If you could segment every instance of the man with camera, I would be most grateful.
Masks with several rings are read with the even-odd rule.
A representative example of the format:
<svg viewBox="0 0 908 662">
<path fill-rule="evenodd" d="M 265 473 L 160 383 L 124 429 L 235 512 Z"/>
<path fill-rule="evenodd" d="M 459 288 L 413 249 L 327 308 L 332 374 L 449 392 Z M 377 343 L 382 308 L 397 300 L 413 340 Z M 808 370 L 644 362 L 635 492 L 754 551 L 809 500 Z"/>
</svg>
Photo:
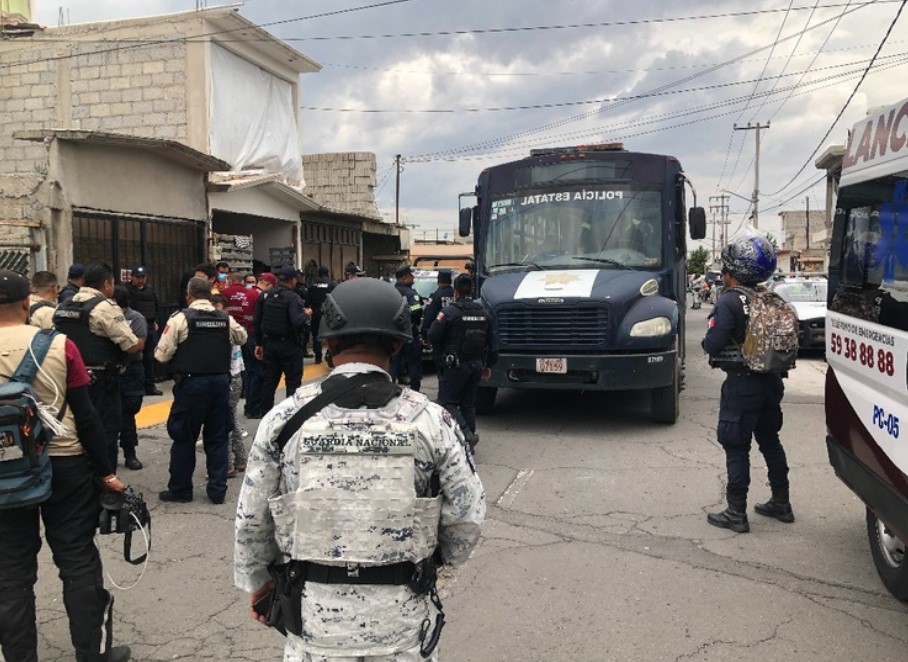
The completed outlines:
<svg viewBox="0 0 908 662">
<path fill-rule="evenodd" d="M 71 639 L 77 662 L 123 662 L 131 657 L 127 646 L 112 647 L 112 595 L 104 589 L 100 556 L 93 541 L 100 511 L 98 490 L 119 491 L 126 489 L 113 472 L 101 419 L 89 396 L 90 377 L 76 345 L 64 335 L 27 325 L 29 310 L 29 282 L 13 271 L 0 271 L 0 366 L 0 382 L 7 383 L 28 354 L 39 366 L 30 387 L 37 401 L 62 424 L 64 432 L 53 435 L 47 443 L 52 470 L 50 496 L 36 505 L 20 505 L 5 500 L 7 507 L 0 509 L 0 648 L 7 661 L 37 662 L 37 631 L 34 586 L 37 578 L 37 559 L 41 544 L 41 521 L 63 584 L 63 601 L 69 621 Z M 53 334 L 47 354 L 38 362 L 35 356 L 35 337 L 40 333 Z"/>
<path fill-rule="evenodd" d="M 194 277 L 187 284 L 187 309 L 172 314 L 155 351 L 155 358 L 162 363 L 169 363 L 174 376 L 174 399 L 167 423 L 167 429 L 172 441 L 170 457 L 170 477 L 167 489 L 159 494 L 161 501 L 187 503 L 193 500 L 193 475 L 196 463 L 195 443 L 201 433 L 206 456 L 207 476 L 206 493 L 213 504 L 223 504 L 226 496 L 229 455 L 228 437 L 229 429 L 229 388 L 232 345 L 242 345 L 247 339 L 247 331 L 225 312 L 216 310 L 212 303 L 210 282 L 206 278 Z"/>
<path fill-rule="evenodd" d="M 413 338 L 408 302 L 389 284 L 376 279 L 356 279 L 339 284 L 326 298 L 319 336 L 330 354 L 335 370 L 328 379 L 305 386 L 263 418 L 250 453 L 236 516 L 235 583 L 250 593 L 251 617 L 287 632 L 284 660 L 412 662 L 437 659 L 436 647 L 444 620 L 435 586 L 437 564 L 464 563 L 477 542 L 485 512 L 485 494 L 462 435 L 448 413 L 421 394 L 393 383 L 388 372 L 391 357 Z"/>
</svg>

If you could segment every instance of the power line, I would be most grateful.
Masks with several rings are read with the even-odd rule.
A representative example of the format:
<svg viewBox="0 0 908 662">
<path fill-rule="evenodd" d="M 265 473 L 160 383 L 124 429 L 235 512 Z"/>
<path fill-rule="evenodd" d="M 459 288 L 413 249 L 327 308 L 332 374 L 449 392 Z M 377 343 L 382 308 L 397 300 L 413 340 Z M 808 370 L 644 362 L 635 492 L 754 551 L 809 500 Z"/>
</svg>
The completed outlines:
<svg viewBox="0 0 908 662">
<path fill-rule="evenodd" d="M 877 49 L 860 78 L 834 120 L 821 139 L 816 147 L 812 151 L 801 167 L 789 181 L 777 191 L 769 195 L 776 195 L 789 187 L 792 183 L 808 166 L 816 154 L 822 147 L 843 115 L 848 106 L 858 91 L 877 58 L 892 31 L 897 23 L 908 0 L 902 0 L 897 11 L 895 16 L 890 24 Z"/>
<path fill-rule="evenodd" d="M 466 153 L 507 143 L 516 139 L 547 131 L 595 116 L 620 107 L 625 103 L 619 102 L 605 107 L 545 124 L 540 126 L 497 138 L 487 140 L 422 156 L 444 156 L 454 154 Z M 762 52 L 770 48 L 771 44 L 750 50 L 714 66 L 658 87 L 651 91 L 660 91 L 674 87 L 703 76 Z M 841 15 L 851 14 L 875 3 L 869 2 L 845 10 Z M 808 32 L 834 21 L 838 17 L 833 17 L 808 28 L 803 32 Z M 780 43 L 796 37 L 792 35 L 781 40 Z"/>
<path fill-rule="evenodd" d="M 125 50 L 172 43 L 187 43 L 193 40 L 198 41 L 208 41 L 204 38 L 245 31 L 250 28 L 245 26 L 237 28 L 209 32 L 191 37 L 176 37 L 136 42 L 129 42 L 109 48 L 77 53 L 72 53 L 35 59 L 24 62 L 18 62 L 0 63 L 0 69 L 21 66 L 28 66 L 38 63 L 64 60 Z M 411 2 L 415 0 L 384 0 L 380 2 L 305 16 L 278 20 L 259 24 L 254 27 L 261 28 L 311 20 Z M 70 41 L 75 44 L 82 43 L 111 43 L 111 41 L 93 41 L 76 39 Z M 39 37 L 28 42 L 29 44 L 47 42 L 53 39 Z M 169 17 L 162 17 L 159 21 L 166 21 Z"/>
</svg>

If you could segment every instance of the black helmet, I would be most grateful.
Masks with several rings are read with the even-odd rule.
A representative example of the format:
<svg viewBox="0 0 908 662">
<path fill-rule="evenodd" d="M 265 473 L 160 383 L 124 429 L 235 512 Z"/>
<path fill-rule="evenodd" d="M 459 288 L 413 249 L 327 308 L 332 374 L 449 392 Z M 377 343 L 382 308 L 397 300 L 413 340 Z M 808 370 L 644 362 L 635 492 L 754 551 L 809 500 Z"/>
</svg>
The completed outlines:
<svg viewBox="0 0 908 662">
<path fill-rule="evenodd" d="M 377 335 L 408 341 L 412 341 L 412 327 L 409 308 L 406 300 L 395 287 L 388 283 L 377 279 L 355 279 L 341 283 L 327 296 L 322 308 L 322 318 L 318 339 L 337 338 L 356 335 Z"/>
</svg>

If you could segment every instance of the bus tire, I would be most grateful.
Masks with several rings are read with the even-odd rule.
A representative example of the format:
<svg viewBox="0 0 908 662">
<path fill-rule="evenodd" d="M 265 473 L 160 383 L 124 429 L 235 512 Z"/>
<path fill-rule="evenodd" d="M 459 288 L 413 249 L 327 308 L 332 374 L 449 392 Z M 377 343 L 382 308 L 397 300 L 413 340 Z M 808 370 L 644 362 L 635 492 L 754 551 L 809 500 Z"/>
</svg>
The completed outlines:
<svg viewBox="0 0 908 662">
<path fill-rule="evenodd" d="M 667 386 L 653 389 L 651 397 L 651 417 L 656 422 L 664 424 L 675 424 L 678 418 L 680 409 L 681 371 L 681 360 L 676 356 L 676 362 L 671 384 Z"/>
<path fill-rule="evenodd" d="M 908 559 L 906 559 L 906 544 L 891 534 L 885 524 L 881 522 L 871 510 L 867 508 L 867 532 L 874 563 L 881 579 L 886 588 L 899 600 L 908 602 Z"/>
<path fill-rule="evenodd" d="M 493 413 L 498 389 L 495 387 L 479 387 L 477 392 L 476 403 L 476 413 L 482 415 L 487 415 Z"/>
</svg>

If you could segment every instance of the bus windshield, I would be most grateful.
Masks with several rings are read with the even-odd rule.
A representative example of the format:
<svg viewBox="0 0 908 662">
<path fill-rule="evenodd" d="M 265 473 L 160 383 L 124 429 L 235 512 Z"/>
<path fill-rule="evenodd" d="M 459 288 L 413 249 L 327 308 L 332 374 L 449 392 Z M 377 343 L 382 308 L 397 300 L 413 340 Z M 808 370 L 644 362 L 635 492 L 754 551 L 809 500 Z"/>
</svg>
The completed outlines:
<svg viewBox="0 0 908 662">
<path fill-rule="evenodd" d="M 483 263 L 486 273 L 517 269 L 588 268 L 612 268 L 655 269 L 662 265 L 663 242 L 662 197 L 660 191 L 621 186 L 553 189 L 548 187 L 492 199 Z"/>
</svg>

